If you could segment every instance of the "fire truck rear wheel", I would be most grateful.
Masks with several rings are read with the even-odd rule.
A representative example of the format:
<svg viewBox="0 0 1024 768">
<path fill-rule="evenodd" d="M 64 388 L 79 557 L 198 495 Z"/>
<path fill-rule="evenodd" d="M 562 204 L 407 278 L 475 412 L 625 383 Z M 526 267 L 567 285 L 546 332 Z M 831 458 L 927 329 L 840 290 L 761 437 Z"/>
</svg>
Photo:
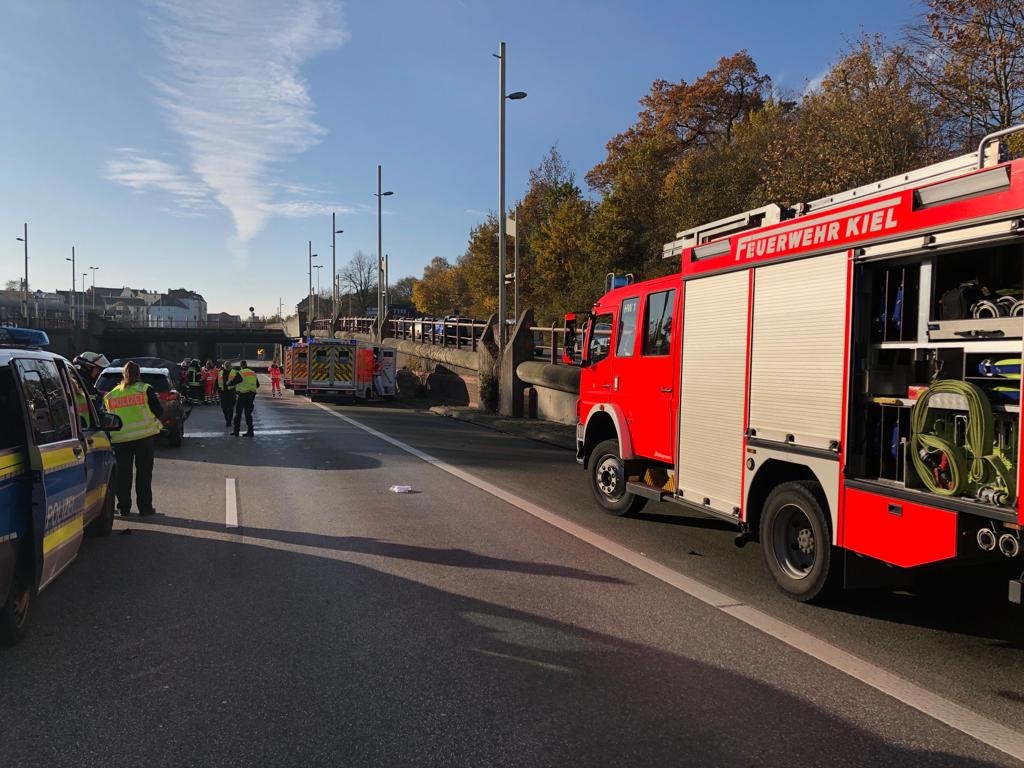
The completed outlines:
<svg viewBox="0 0 1024 768">
<path fill-rule="evenodd" d="M 767 568 L 781 589 L 792 597 L 802 602 L 822 601 L 832 592 L 840 569 L 831 567 L 833 552 L 827 506 L 820 486 L 815 482 L 800 481 L 783 483 L 772 491 L 765 502 L 760 521 L 760 539 Z"/>
<path fill-rule="evenodd" d="M 626 479 L 624 465 L 619 453 L 619 446 L 617 440 L 607 440 L 598 444 L 591 453 L 590 470 L 590 484 L 595 498 L 604 511 L 617 516 L 639 511 L 646 503 L 647 499 L 626 491 Z"/>
</svg>

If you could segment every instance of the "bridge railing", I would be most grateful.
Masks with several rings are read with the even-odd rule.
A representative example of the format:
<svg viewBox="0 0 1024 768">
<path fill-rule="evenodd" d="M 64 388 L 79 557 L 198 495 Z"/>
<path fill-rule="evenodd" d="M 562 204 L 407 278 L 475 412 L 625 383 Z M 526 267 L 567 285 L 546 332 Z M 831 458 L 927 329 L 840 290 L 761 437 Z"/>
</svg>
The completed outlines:
<svg viewBox="0 0 1024 768">
<path fill-rule="evenodd" d="M 270 321 L 257 319 L 248 319 L 239 321 L 218 319 L 210 320 L 178 320 L 166 318 L 146 318 L 141 320 L 119 316 L 104 315 L 103 320 L 109 326 L 124 328 L 210 329 L 263 330 L 281 328 L 281 323 L 277 320 Z"/>
<path fill-rule="evenodd" d="M 543 360 L 552 364 L 566 364 L 579 365 L 582 353 L 581 345 L 577 343 L 573 345 L 572 364 L 562 359 L 566 346 L 566 335 L 568 331 L 564 326 L 560 326 L 556 323 L 552 323 L 551 327 L 535 326 L 528 328 L 534 334 L 534 359 Z"/>
<path fill-rule="evenodd" d="M 468 319 L 447 320 L 426 318 L 399 318 L 390 320 L 393 337 L 431 345 L 476 351 L 486 325 L 484 321 Z"/>
</svg>

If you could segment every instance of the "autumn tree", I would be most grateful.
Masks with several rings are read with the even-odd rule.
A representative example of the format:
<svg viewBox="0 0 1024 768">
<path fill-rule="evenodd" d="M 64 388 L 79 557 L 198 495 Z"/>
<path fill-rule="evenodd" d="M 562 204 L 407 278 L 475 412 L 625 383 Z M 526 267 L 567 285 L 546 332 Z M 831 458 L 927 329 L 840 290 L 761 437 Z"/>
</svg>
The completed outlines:
<svg viewBox="0 0 1024 768">
<path fill-rule="evenodd" d="M 749 53 L 742 51 L 719 60 L 716 67 L 693 82 L 657 80 L 641 102 L 642 109 L 635 124 L 608 142 L 607 157 L 587 174 L 587 182 L 604 196 L 593 219 L 592 245 L 603 252 L 612 269 L 637 272 L 644 276 L 653 276 L 666 270 L 660 259 L 661 247 L 686 222 L 663 214 L 667 194 L 674 193 L 677 210 L 680 194 L 695 177 L 693 163 L 710 163 L 732 143 L 737 130 L 756 111 L 762 108 L 771 85 L 770 77 L 761 73 Z M 729 202 L 719 200 L 721 208 L 732 208 Z"/>
<path fill-rule="evenodd" d="M 339 277 L 342 285 L 352 296 L 354 300 L 353 310 L 364 316 L 370 306 L 376 307 L 376 298 L 378 271 L 377 259 L 358 249 L 349 261 L 339 272 Z"/>
<path fill-rule="evenodd" d="M 389 300 L 391 304 L 409 305 L 415 307 L 413 296 L 415 286 L 418 281 L 413 276 L 407 276 L 399 279 L 389 286 Z"/>
<path fill-rule="evenodd" d="M 1019 123 L 1024 117 L 1024 0 L 928 0 L 924 23 L 907 30 L 908 43 L 913 55 L 910 59 L 918 86 L 929 96 L 933 110 L 942 120 L 947 140 L 961 151 L 970 151 L 986 133 Z"/>
<path fill-rule="evenodd" d="M 467 301 L 457 308 L 478 318 L 485 318 L 497 311 L 498 269 L 498 220 L 492 212 L 485 221 L 472 228 L 466 250 L 456 263 L 465 284 Z"/>
<path fill-rule="evenodd" d="M 793 120 L 786 120 L 777 125 L 765 150 L 766 162 L 764 193 L 765 200 L 788 204 L 816 198 L 885 178 L 935 161 L 942 150 L 938 145 L 939 125 L 917 83 L 908 52 L 902 46 L 887 47 L 879 36 L 863 37 L 825 75 L 818 89 L 806 93 Z"/>
<path fill-rule="evenodd" d="M 444 316 L 465 305 L 467 297 L 466 285 L 459 267 L 451 265 L 444 257 L 435 257 L 424 269 L 422 278 L 415 281 L 412 290 L 412 300 L 418 310 L 430 316 Z"/>
</svg>

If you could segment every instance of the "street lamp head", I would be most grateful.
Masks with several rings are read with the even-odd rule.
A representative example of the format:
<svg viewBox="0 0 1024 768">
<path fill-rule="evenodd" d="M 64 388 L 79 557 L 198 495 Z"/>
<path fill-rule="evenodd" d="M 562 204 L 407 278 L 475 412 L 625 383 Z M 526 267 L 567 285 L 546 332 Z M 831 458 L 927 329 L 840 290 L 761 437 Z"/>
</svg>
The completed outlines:
<svg viewBox="0 0 1024 768">
<path fill-rule="evenodd" d="M 335 229 L 335 234 L 340 234 L 344 232 L 344 230 L 340 229 L 336 230 Z"/>
<path fill-rule="evenodd" d="M 392 191 L 384 191 L 386 192 L 378 193 L 374 193 L 374 196 L 380 197 L 391 196 L 395 193 Z"/>
<path fill-rule="evenodd" d="M 16 237 L 16 240 L 22 242 L 24 242 L 24 238 L 20 237 Z"/>
<path fill-rule="evenodd" d="M 507 95 L 506 98 L 510 100 L 519 100 L 523 99 L 527 97 L 527 93 L 522 91 L 517 91 Z"/>
</svg>

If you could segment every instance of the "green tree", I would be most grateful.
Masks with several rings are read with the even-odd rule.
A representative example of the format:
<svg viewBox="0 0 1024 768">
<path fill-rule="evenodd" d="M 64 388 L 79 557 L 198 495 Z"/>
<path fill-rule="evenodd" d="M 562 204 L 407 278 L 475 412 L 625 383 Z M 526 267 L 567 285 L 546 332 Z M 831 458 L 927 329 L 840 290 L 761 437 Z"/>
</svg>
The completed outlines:
<svg viewBox="0 0 1024 768">
<path fill-rule="evenodd" d="M 458 266 L 451 265 L 444 257 L 435 257 L 424 269 L 422 278 L 414 281 L 412 288 L 412 300 L 418 311 L 434 316 L 443 316 L 464 305 L 467 297 L 465 282 Z"/>
</svg>

